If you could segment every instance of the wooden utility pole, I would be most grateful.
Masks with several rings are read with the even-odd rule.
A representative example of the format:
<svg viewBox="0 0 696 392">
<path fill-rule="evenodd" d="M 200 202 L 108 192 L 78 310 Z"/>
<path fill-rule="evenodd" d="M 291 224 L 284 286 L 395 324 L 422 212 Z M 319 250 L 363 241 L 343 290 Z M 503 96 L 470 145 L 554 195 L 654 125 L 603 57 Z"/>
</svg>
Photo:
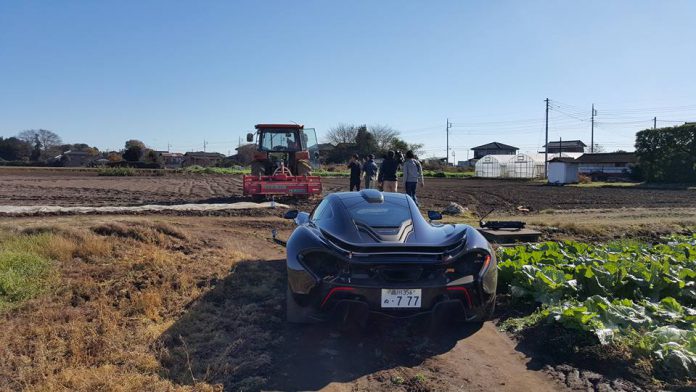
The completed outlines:
<svg viewBox="0 0 696 392">
<path fill-rule="evenodd" d="M 544 172 L 545 178 L 549 179 L 548 178 L 548 151 L 549 147 L 548 130 L 548 122 L 549 104 L 549 100 L 547 97 L 545 100 L 546 105 L 545 114 L 546 112 L 545 129 L 545 170 Z"/>
<path fill-rule="evenodd" d="M 653 119 L 653 129 L 656 129 L 656 115 Z"/>
</svg>

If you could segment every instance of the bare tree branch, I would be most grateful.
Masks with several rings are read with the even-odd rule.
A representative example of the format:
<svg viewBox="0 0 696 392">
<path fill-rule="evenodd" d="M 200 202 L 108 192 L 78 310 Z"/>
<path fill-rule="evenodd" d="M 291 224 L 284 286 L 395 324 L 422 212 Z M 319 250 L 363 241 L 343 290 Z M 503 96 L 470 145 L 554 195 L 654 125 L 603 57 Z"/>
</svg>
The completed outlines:
<svg viewBox="0 0 696 392">
<path fill-rule="evenodd" d="M 399 137 L 399 132 L 388 125 L 374 124 L 368 128 L 370 132 L 374 135 L 377 142 L 378 148 L 381 150 L 387 150 L 393 143 L 394 139 Z"/>
<path fill-rule="evenodd" d="M 353 124 L 348 124 L 340 123 L 335 127 L 331 128 L 328 132 L 325 137 L 327 141 L 333 144 L 346 143 L 354 143 L 358 132 L 358 127 Z"/>
</svg>

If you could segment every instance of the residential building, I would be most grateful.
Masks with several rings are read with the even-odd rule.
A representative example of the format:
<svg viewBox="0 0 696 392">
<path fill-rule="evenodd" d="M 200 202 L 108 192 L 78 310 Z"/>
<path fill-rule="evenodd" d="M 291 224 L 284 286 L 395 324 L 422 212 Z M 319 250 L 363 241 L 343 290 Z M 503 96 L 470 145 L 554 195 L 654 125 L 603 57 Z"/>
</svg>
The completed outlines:
<svg viewBox="0 0 696 392">
<path fill-rule="evenodd" d="M 483 145 L 471 148 L 474 152 L 474 159 L 479 159 L 487 155 L 514 155 L 518 152 L 518 148 L 513 146 L 508 145 L 498 142 L 491 142 Z"/>
<path fill-rule="evenodd" d="M 165 152 L 161 152 L 160 154 L 164 168 L 173 169 L 180 168 L 183 166 L 185 158 L 184 154 L 180 153 Z"/>
<path fill-rule="evenodd" d="M 184 154 L 183 166 L 191 166 L 196 165 L 206 167 L 210 166 L 214 166 L 223 160 L 225 157 L 223 154 L 214 152 L 188 152 Z"/>
<path fill-rule="evenodd" d="M 569 153 L 584 153 L 585 151 L 586 144 L 579 140 L 563 140 L 559 141 L 548 142 L 548 154 Z M 543 145 L 544 150 L 538 152 L 540 153 L 544 153 L 547 145 Z"/>
<path fill-rule="evenodd" d="M 60 158 L 60 159 L 64 167 L 78 167 L 83 166 L 93 159 L 87 152 L 81 151 L 74 151 L 68 150 L 63 153 Z"/>
<path fill-rule="evenodd" d="M 578 170 L 580 174 L 590 175 L 594 177 L 627 177 L 637 162 L 636 154 L 632 152 L 615 152 L 613 153 L 606 153 L 584 154 L 576 160 L 579 165 Z"/>
</svg>

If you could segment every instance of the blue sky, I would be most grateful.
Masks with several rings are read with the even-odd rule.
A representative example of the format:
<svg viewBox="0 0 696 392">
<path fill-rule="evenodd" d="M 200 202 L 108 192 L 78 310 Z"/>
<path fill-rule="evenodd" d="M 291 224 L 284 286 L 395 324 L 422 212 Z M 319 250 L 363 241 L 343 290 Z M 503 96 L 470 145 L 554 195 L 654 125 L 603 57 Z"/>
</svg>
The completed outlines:
<svg viewBox="0 0 696 392">
<path fill-rule="evenodd" d="M 201 150 L 205 139 L 209 149 L 227 153 L 255 123 L 295 121 L 317 129 L 320 139 L 325 131 L 340 122 L 392 125 L 409 141 L 425 143 L 426 155 L 445 156 L 445 118 L 454 123 L 450 140 L 459 161 L 470 147 L 496 140 L 531 152 L 543 144 L 544 98 L 552 99 L 550 139 L 582 139 L 589 144 L 591 103 L 596 103 L 598 114 L 595 141 L 610 150 L 632 148 L 635 131 L 651 126 L 655 115 L 660 126 L 696 119 L 696 23 L 696 2 L 682 1 L 343 1 L 4 1 L 0 2 L 0 136 L 11 136 L 24 129 L 51 128 L 69 142 L 83 142 L 103 148 L 120 148 L 126 139 L 137 138 L 154 148 L 181 151 Z"/>
</svg>

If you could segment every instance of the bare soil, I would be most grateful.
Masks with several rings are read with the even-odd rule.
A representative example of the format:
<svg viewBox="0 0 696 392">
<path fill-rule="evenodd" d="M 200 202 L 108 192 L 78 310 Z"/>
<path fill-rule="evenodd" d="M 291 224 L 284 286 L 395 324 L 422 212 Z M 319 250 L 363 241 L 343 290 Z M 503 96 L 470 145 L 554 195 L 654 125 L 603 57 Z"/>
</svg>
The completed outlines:
<svg viewBox="0 0 696 392">
<path fill-rule="evenodd" d="M 242 200 L 241 177 L 229 175 L 198 175 L 170 174 L 163 176 L 103 177 L 92 171 L 7 169 L 0 167 L 0 205 L 120 206 L 129 205 L 232 202 Z M 684 189 L 652 189 L 636 187 L 618 187 L 614 188 L 592 187 L 585 188 L 548 186 L 538 182 L 498 180 L 427 178 L 425 187 L 418 190 L 418 196 L 424 209 L 441 209 L 451 202 L 458 203 L 481 215 L 494 209 L 499 213 L 519 213 L 518 207 L 523 207 L 531 212 L 555 209 L 677 208 L 696 207 L 696 191 Z M 348 178 L 323 178 L 324 193 L 348 190 Z M 302 206 L 312 206 L 313 201 L 298 203 Z"/>
</svg>

